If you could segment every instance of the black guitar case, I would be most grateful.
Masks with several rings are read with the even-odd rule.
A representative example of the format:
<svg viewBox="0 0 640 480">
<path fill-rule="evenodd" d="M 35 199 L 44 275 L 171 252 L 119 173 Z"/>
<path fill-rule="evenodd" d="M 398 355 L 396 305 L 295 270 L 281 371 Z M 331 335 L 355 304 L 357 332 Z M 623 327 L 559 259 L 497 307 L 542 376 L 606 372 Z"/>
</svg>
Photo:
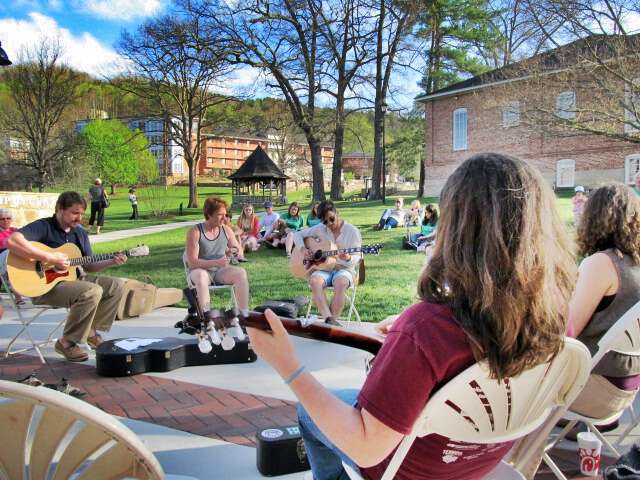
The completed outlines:
<svg viewBox="0 0 640 480">
<path fill-rule="evenodd" d="M 165 372 L 187 366 L 194 366 L 245 363 L 256 362 L 257 356 L 250 347 L 248 337 L 241 341 L 236 340 L 236 345 L 232 350 L 224 351 L 221 346 L 213 345 L 212 351 L 204 355 L 199 349 L 196 338 L 181 339 L 177 338 L 165 338 L 160 341 L 130 351 L 116 346 L 117 342 L 128 339 L 118 339 L 105 341 L 96 349 L 96 366 L 98 375 L 109 377 L 116 377 L 129 376 L 147 372 Z"/>
</svg>

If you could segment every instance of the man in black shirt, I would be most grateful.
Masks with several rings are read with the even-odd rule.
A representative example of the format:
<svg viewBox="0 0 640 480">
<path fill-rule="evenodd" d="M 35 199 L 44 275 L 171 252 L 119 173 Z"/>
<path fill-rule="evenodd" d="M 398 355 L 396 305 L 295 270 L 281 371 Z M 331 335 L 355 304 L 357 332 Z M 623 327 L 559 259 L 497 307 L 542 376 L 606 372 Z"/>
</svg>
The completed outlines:
<svg viewBox="0 0 640 480">
<path fill-rule="evenodd" d="M 75 281 L 60 282 L 44 295 L 33 299 L 33 304 L 45 304 L 60 307 L 69 307 L 70 311 L 65 324 L 63 336 L 58 339 L 54 349 L 70 361 L 79 362 L 88 360 L 88 354 L 77 345 L 87 342 L 91 348 L 96 348 L 103 340 L 97 330 L 108 331 L 113 322 L 122 296 L 124 281 L 113 277 L 86 275 Z M 73 243 L 78 246 L 83 256 L 93 255 L 86 231 L 80 226 L 86 207 L 86 200 L 76 192 L 64 192 L 58 197 L 54 216 L 37 220 L 25 226 L 9 238 L 7 245 L 11 253 L 24 258 L 37 260 L 64 270 L 69 268 L 69 258 L 64 253 L 43 251 L 29 242 L 37 241 L 54 249 L 66 243 Z M 117 255 L 111 259 L 87 265 L 83 269 L 89 272 L 97 272 L 114 265 L 124 264 L 128 258 L 124 255 Z"/>
</svg>

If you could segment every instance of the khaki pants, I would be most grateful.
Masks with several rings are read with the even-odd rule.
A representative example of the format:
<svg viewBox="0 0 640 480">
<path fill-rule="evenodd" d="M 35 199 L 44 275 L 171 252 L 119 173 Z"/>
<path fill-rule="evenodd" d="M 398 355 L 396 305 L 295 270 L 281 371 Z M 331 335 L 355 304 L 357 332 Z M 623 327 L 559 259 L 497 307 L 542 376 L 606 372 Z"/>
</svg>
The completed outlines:
<svg viewBox="0 0 640 480">
<path fill-rule="evenodd" d="M 121 299 L 125 282 L 121 279 L 112 277 L 87 275 L 81 280 L 62 282 L 57 285 L 50 291 L 44 295 L 33 299 L 33 303 L 37 305 L 44 304 L 59 307 L 65 307 L 70 309 L 64 328 L 63 336 L 68 340 L 75 343 L 85 343 L 91 329 L 106 331 L 110 329 L 115 318 L 117 309 Z"/>
<path fill-rule="evenodd" d="M 591 374 L 584 388 L 570 407 L 570 411 L 594 418 L 605 418 L 623 410 L 633 403 L 637 390 L 629 391 L 619 389 L 601 375 Z M 539 447 L 538 450 L 525 465 L 520 468 L 521 473 L 528 479 L 533 479 L 542 460 L 545 446 L 547 442 L 547 438 Z M 528 447 L 527 436 L 516 443 L 507 459 L 512 463 L 517 464 L 520 456 L 525 454 Z M 544 428 L 544 422 L 541 427 L 530 434 L 535 436 L 540 429 Z"/>
</svg>

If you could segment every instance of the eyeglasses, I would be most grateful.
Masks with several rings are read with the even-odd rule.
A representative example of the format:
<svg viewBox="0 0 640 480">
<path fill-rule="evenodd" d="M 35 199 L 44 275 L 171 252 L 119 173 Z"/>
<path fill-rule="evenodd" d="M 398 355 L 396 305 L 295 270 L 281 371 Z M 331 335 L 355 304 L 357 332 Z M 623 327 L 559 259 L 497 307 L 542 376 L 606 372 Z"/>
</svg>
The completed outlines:
<svg viewBox="0 0 640 480">
<path fill-rule="evenodd" d="M 331 224 L 335 222 L 336 220 L 336 216 L 332 216 L 328 217 L 325 217 L 322 222 L 325 225 Z"/>
</svg>

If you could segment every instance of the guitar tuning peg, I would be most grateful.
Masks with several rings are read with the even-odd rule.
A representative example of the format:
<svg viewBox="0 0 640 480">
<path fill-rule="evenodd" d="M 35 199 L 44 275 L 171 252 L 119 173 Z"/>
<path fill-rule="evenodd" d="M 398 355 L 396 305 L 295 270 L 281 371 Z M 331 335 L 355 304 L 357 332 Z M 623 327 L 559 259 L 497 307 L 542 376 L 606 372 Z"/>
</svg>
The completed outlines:
<svg viewBox="0 0 640 480">
<path fill-rule="evenodd" d="M 221 344 L 223 350 L 227 351 L 233 349 L 235 346 L 235 341 L 231 335 L 225 334 Z"/>
<path fill-rule="evenodd" d="M 198 341 L 198 347 L 201 353 L 207 354 L 211 352 L 213 347 L 207 336 L 203 335 L 200 335 Z"/>
</svg>

